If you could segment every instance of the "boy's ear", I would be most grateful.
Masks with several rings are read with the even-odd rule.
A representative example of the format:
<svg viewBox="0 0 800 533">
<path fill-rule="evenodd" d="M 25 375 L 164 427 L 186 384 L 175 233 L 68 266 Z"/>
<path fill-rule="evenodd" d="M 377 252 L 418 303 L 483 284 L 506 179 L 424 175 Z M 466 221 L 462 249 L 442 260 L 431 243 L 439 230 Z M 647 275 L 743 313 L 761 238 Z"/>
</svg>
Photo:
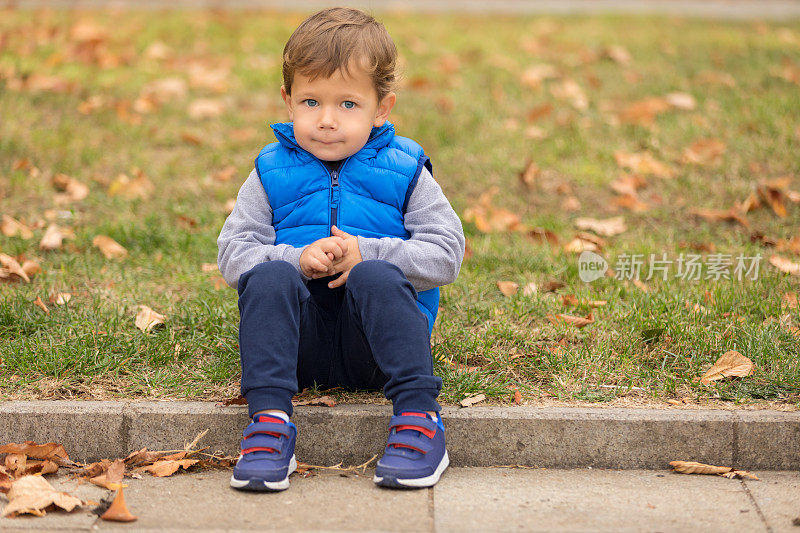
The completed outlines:
<svg viewBox="0 0 800 533">
<path fill-rule="evenodd" d="M 377 109 L 375 118 L 373 123 L 374 127 L 381 127 L 386 121 L 392 109 L 396 102 L 396 95 L 394 92 L 390 92 L 380 102 Z"/>
<path fill-rule="evenodd" d="M 292 121 L 293 119 L 293 109 L 290 95 L 287 92 L 283 84 L 281 87 L 281 95 L 286 105 L 289 116 L 289 120 Z"/>
</svg>

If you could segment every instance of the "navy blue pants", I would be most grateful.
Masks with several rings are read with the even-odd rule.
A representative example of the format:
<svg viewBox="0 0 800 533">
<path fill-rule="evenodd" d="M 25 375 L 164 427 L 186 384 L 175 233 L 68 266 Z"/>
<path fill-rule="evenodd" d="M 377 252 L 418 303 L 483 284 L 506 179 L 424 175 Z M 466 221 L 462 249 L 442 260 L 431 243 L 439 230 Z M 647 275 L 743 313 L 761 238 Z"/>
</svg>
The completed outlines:
<svg viewBox="0 0 800 533">
<path fill-rule="evenodd" d="M 241 275 L 238 283 L 240 319 L 241 391 L 248 403 L 250 416 L 263 409 L 280 409 L 292 415 L 291 397 L 304 387 L 359 389 L 382 389 L 386 397 L 392 401 L 395 415 L 406 409 L 437 411 L 441 408 L 436 400 L 443 384 L 441 378 L 434 376 L 427 317 L 417 306 L 415 289 L 398 267 L 384 260 L 366 260 L 353 267 L 344 286 L 331 289 L 327 285 L 334 277 L 311 279 L 306 286 L 295 268 L 286 261 L 263 262 Z"/>
</svg>

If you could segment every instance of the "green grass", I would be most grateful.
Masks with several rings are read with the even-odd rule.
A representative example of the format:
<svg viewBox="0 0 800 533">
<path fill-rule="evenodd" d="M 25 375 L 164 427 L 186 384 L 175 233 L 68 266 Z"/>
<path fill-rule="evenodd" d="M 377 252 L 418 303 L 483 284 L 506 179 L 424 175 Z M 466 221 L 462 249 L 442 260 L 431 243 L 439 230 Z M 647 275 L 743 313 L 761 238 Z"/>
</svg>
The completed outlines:
<svg viewBox="0 0 800 533">
<path fill-rule="evenodd" d="M 783 294 L 798 291 L 800 279 L 777 271 L 765 261 L 774 251 L 750 240 L 750 232 L 735 224 L 706 222 L 688 214 L 691 207 L 726 208 L 746 198 L 759 180 L 800 173 L 800 87 L 775 75 L 785 63 L 800 69 L 800 24 L 725 22 L 657 17 L 528 17 L 423 15 L 388 14 L 380 16 L 400 48 L 404 80 L 392 118 L 400 134 L 420 141 L 434 162 L 435 176 L 461 218 L 471 251 L 456 282 L 442 289 L 441 309 L 432 340 L 437 374 L 444 379 L 443 404 L 480 392 L 492 399 L 509 401 L 516 386 L 525 398 L 607 403 L 626 396 L 645 402 L 687 397 L 745 403 L 768 401 L 800 406 L 800 339 L 787 327 L 800 325 L 798 310 L 781 308 Z M 216 238 L 226 216 L 225 203 L 234 197 L 261 146 L 274 140 L 267 124 L 287 120 L 280 96 L 280 50 L 303 15 L 259 12 L 83 12 L 0 11 L 0 151 L 0 211 L 37 228 L 33 240 L 0 236 L 0 253 L 37 260 L 43 269 L 30 284 L 0 283 L 0 398 L 104 398 L 143 397 L 221 399 L 238 393 L 238 314 L 234 290 L 214 287 L 217 274 L 202 272 L 201 264 L 216 262 Z M 463 214 L 491 184 L 500 188 L 492 204 L 516 212 L 525 224 L 554 230 L 563 245 L 575 236 L 574 218 L 624 215 L 629 230 L 610 239 L 602 252 L 612 266 L 622 254 L 692 253 L 691 243 L 712 243 L 718 253 L 764 256 L 757 280 L 675 280 L 648 280 L 646 292 L 627 281 L 605 278 L 586 284 L 579 279 L 576 255 L 531 242 L 521 232 L 482 233 Z M 189 80 L 190 61 L 230 68 L 226 92 L 190 85 L 187 97 L 167 102 L 132 123 L 119 118 L 113 103 L 135 101 L 145 83 L 171 76 Z M 613 211 L 610 183 L 620 175 L 613 153 L 646 150 L 676 170 L 674 179 L 651 178 L 640 194 L 652 207 L 645 212 Z M 632 102 L 677 91 L 690 93 L 698 100 L 695 111 L 664 111 L 651 127 L 614 123 L 615 113 Z M 562 78 L 575 80 L 587 94 L 589 107 L 581 111 L 550 93 L 560 80 L 545 80 L 539 90 L 524 86 L 519 79 L 527 67 L 542 63 L 552 64 Z M 121 64 L 101 67 L 67 39 L 73 23 L 87 19 L 109 31 L 99 55 L 123 58 Z M 754 361 L 756 374 L 703 386 L 694 380 L 731 348 Z M 748 214 L 752 230 L 780 240 L 797 235 L 800 206 L 787 201 L 789 216 L 782 220 L 765 208 Z M 684 148 L 699 138 L 720 138 L 727 148 L 718 166 L 690 166 L 679 163 Z M 121 172 L 132 176 L 136 166 L 156 185 L 148 200 L 109 197 L 107 187 Z M 593 310 L 595 322 L 581 329 L 548 321 L 547 314 L 588 315 L 591 308 L 562 305 L 561 293 L 609 303 Z M 81 202 L 57 204 L 50 177 L 62 172 L 89 185 L 90 195 Z M 36 74 L 58 76 L 75 84 L 73 92 L 16 90 L 14 81 Z M 38 241 L 53 217 L 76 234 L 58 251 L 39 251 Z M 194 120 L 187 115 L 188 103 L 198 97 L 223 98 L 228 110 L 218 118 Z M 169 316 L 165 327 L 144 335 L 132 322 L 141 303 Z M 130 251 L 126 260 L 106 260 L 91 243 L 97 234 L 109 235 Z M 542 170 L 537 187 L 527 192 L 516 177 L 530 157 Z M 72 300 L 45 313 L 31 302 L 57 291 L 72 292 Z M 634 58 L 627 67 L 601 56 L 607 45 L 624 46 Z M 525 283 L 564 282 L 558 293 L 521 294 Z M 172 48 L 171 60 L 147 59 L 142 52 L 156 40 Z M 582 207 L 576 212 L 564 211 L 558 185 L 569 186 Z M 111 103 L 89 114 L 78 112 L 80 103 L 99 94 Z M 736 86 L 701 82 L 707 72 L 730 74 Z M 497 280 L 517 281 L 520 293 L 505 298 L 496 287 Z M 529 124 L 526 113 L 542 104 L 552 104 L 551 114 Z M 238 170 L 230 182 L 215 181 L 211 175 L 230 164 Z M 522 131 L 533 123 L 548 134 L 543 140 L 527 139 Z M 25 157 L 41 171 L 37 177 L 13 165 Z M 454 72 L 440 68 L 443 55 L 459 58 Z M 249 127 L 257 133 L 248 140 L 230 134 Z M 690 312 L 686 303 L 706 306 L 705 315 Z M 184 140 L 184 133 L 202 138 L 200 147 Z M 377 402 L 379 393 L 352 396 Z M 459 365 L 480 368 L 459 373 Z"/>
</svg>

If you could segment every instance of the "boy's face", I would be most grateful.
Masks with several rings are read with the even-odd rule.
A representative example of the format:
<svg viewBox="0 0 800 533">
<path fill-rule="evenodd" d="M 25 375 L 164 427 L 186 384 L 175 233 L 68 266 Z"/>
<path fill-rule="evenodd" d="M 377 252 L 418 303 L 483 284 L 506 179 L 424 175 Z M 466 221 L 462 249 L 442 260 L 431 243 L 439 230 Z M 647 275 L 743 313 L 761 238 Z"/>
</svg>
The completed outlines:
<svg viewBox="0 0 800 533">
<path fill-rule="evenodd" d="M 296 72 L 291 89 L 291 96 L 287 94 L 285 87 L 281 86 L 281 94 L 286 104 L 293 125 L 296 142 L 303 148 L 321 160 L 332 161 L 343 159 L 359 151 L 366 143 L 373 127 L 380 127 L 385 123 L 396 99 L 395 93 L 389 93 L 379 103 L 373 83 L 368 73 L 355 63 L 351 63 L 350 76 L 341 70 L 337 71 L 329 78 L 318 77 L 312 81 L 306 76 Z"/>
</svg>

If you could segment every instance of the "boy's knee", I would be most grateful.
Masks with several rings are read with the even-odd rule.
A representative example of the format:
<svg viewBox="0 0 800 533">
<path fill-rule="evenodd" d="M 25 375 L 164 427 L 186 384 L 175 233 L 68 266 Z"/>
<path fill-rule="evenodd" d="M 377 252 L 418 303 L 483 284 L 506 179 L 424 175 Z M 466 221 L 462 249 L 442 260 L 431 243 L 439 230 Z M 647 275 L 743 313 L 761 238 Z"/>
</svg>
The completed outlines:
<svg viewBox="0 0 800 533">
<path fill-rule="evenodd" d="M 360 262 L 353 267 L 350 272 L 347 279 L 347 285 L 351 288 L 355 287 L 362 288 L 372 288 L 379 289 L 385 287 L 388 283 L 401 282 L 406 279 L 399 267 L 385 260 L 368 260 Z"/>
<path fill-rule="evenodd" d="M 277 286 L 285 286 L 295 280 L 302 283 L 300 276 L 294 267 L 288 262 L 280 260 L 275 260 L 260 263 L 241 275 L 238 284 L 238 291 L 240 295 L 246 289 L 248 285 L 255 286 L 261 289 L 266 289 Z"/>
</svg>

